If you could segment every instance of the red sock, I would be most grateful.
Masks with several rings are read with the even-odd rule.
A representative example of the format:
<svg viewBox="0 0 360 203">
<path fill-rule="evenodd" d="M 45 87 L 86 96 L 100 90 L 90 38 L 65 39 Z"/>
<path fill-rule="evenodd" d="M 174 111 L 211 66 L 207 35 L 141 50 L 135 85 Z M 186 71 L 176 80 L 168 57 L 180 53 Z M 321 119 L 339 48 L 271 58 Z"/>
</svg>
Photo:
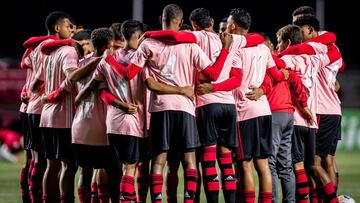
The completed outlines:
<svg viewBox="0 0 360 203">
<path fill-rule="evenodd" d="M 271 203 L 272 201 L 272 192 L 259 192 L 259 203 Z"/>
<path fill-rule="evenodd" d="M 177 202 L 177 190 L 178 184 L 179 178 L 178 180 L 178 175 L 177 170 L 175 173 L 175 169 L 170 169 L 171 172 L 169 174 L 169 172 L 167 173 L 166 184 L 167 202 Z"/>
<path fill-rule="evenodd" d="M 91 200 L 91 190 L 87 187 L 78 187 L 78 194 L 79 202 L 82 203 L 89 203 Z"/>
<path fill-rule="evenodd" d="M 201 157 L 201 161 L 203 176 L 204 188 L 207 200 L 207 202 L 218 202 L 219 186 L 219 181 L 216 168 L 215 166 L 216 162 L 216 146 L 205 146 L 207 147 L 203 147 L 203 149 Z"/>
<path fill-rule="evenodd" d="M 253 190 L 246 190 L 244 191 L 243 192 L 243 203 L 254 203 L 255 201 L 255 191 Z"/>
<path fill-rule="evenodd" d="M 97 186 L 97 190 L 99 199 L 99 203 L 109 203 L 109 194 L 107 184 L 98 184 Z"/>
<path fill-rule="evenodd" d="M 33 203 L 38 202 L 40 203 L 42 199 L 42 182 L 45 168 L 39 163 L 34 163 L 31 176 L 31 181 L 30 194 Z"/>
<path fill-rule="evenodd" d="M 236 180 L 234 171 L 232 167 L 232 152 L 226 152 L 221 154 L 220 153 L 219 163 L 222 175 L 222 189 L 224 194 L 225 202 L 235 202 L 236 198 Z"/>
<path fill-rule="evenodd" d="M 32 187 L 31 184 L 32 184 L 31 179 L 32 172 L 35 161 L 33 160 L 31 160 L 29 167 L 27 181 L 30 189 Z M 31 195 L 30 193 L 30 197 L 31 199 Z"/>
<path fill-rule="evenodd" d="M 138 167 L 137 188 L 138 186 L 138 202 L 141 203 L 146 202 L 148 190 L 149 188 L 149 171 L 148 164 L 144 165 L 146 163 L 141 163 L 143 164 Z"/>
<path fill-rule="evenodd" d="M 318 197 L 319 199 L 318 195 L 318 191 L 316 187 L 311 187 L 310 190 L 310 196 L 309 194 L 310 198 L 310 202 L 313 203 L 318 203 Z"/>
<path fill-rule="evenodd" d="M 31 202 L 30 198 L 29 189 L 28 181 L 27 179 L 28 175 L 29 167 L 23 167 L 20 174 L 20 184 L 21 188 L 22 198 L 23 203 L 29 203 Z"/>
<path fill-rule="evenodd" d="M 296 202 L 301 203 L 306 203 L 308 202 L 309 190 L 309 186 L 307 177 L 306 173 L 304 169 L 298 169 L 300 170 L 295 170 L 296 184 Z"/>
<path fill-rule="evenodd" d="M 163 179 L 163 175 L 161 174 L 151 174 L 150 183 L 150 188 L 151 198 L 153 203 L 161 203 L 162 201 L 162 195 Z"/>
<path fill-rule="evenodd" d="M 185 187 L 184 196 L 184 203 L 192 203 L 194 202 L 197 185 L 198 171 L 195 169 L 185 169 L 184 176 Z"/>
<path fill-rule="evenodd" d="M 334 184 L 331 182 L 330 182 L 324 186 L 324 190 L 325 196 L 326 201 L 330 203 L 338 203 L 338 199 L 336 194 L 335 191 Z"/>
<path fill-rule="evenodd" d="M 99 199 L 97 190 L 97 186 L 96 182 L 93 182 L 91 186 L 91 203 L 99 203 Z"/>
<path fill-rule="evenodd" d="M 122 178 L 120 186 L 120 202 L 127 203 L 129 203 L 133 201 L 136 201 L 135 184 L 135 182 L 134 177 L 125 175 Z"/>
<path fill-rule="evenodd" d="M 62 193 L 60 196 L 60 203 L 74 203 L 74 196 L 70 194 Z"/>
</svg>

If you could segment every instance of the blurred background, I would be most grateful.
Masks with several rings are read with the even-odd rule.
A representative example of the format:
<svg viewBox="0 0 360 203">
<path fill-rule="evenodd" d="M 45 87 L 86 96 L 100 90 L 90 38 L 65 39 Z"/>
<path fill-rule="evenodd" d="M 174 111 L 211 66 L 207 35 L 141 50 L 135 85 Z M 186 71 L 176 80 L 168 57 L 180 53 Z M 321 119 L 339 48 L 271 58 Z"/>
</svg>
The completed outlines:
<svg viewBox="0 0 360 203">
<path fill-rule="evenodd" d="M 291 13 L 300 6 L 306 5 L 314 7 L 323 29 L 334 32 L 337 36 L 337 44 L 341 51 L 346 64 L 345 72 L 337 76 L 342 88 L 339 93 L 343 109 L 343 119 L 342 126 L 343 138 L 339 145 L 340 156 L 349 157 L 347 153 L 354 154 L 353 159 L 340 161 L 349 161 L 350 167 L 355 163 L 360 163 L 360 159 L 357 153 L 360 149 L 360 41 L 358 37 L 357 25 L 359 18 L 357 14 L 359 8 L 354 5 L 356 1 L 294 0 L 282 0 L 262 1 L 258 0 L 244 1 L 221 0 L 217 1 L 201 0 L 176 0 L 172 1 L 158 0 L 154 1 L 146 0 L 71 1 L 31 0 L 27 1 L 13 0 L 6 2 L 7 6 L 1 5 L 0 12 L 1 29 L 0 34 L 0 128 L 9 128 L 21 132 L 18 120 L 18 111 L 20 103 L 20 92 L 25 80 L 25 72 L 19 68 L 20 57 L 25 50 L 22 45 L 25 40 L 32 36 L 47 35 L 44 24 L 46 16 L 52 11 L 59 10 L 67 12 L 74 18 L 76 24 L 88 29 L 92 29 L 100 27 L 108 27 L 114 22 L 120 22 L 132 18 L 140 20 L 149 25 L 154 29 L 161 29 L 159 17 L 164 6 L 170 3 L 177 3 L 184 10 L 184 23 L 189 24 L 188 18 L 191 11 L 196 8 L 201 7 L 209 9 L 215 21 L 215 31 L 221 19 L 228 16 L 230 9 L 238 7 L 247 9 L 251 14 L 253 22 L 250 32 L 264 32 L 270 36 L 276 46 L 275 34 L 278 29 L 292 22 Z M 360 195 L 360 187 L 352 187 L 356 193 Z M 360 182 L 360 176 L 357 172 L 356 176 Z M 1 170 L 0 177 L 3 177 Z"/>
</svg>

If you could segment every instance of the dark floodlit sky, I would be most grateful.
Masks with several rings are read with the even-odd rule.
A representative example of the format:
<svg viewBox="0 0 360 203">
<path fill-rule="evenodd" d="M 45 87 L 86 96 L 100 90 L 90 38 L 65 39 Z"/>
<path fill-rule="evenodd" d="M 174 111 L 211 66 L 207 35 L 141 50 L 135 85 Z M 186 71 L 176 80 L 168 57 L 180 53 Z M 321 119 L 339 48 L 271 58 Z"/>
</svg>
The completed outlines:
<svg viewBox="0 0 360 203">
<path fill-rule="evenodd" d="M 28 37 L 46 34 L 44 23 L 46 17 L 49 12 L 56 10 L 61 10 L 69 13 L 80 24 L 87 28 L 109 27 L 114 22 L 121 22 L 132 17 L 132 0 L 113 0 L 92 2 L 86 1 L 51 1 L 47 0 L 29 1 L 12 0 L 6 2 L 7 6 L 2 4 L 0 14 L 1 25 L 0 36 L 0 58 L 7 56 L 19 58 L 24 50 L 21 45 Z M 275 41 L 274 33 L 280 28 L 285 25 L 291 23 L 291 14 L 295 8 L 304 5 L 309 5 L 315 7 L 315 1 L 285 0 L 266 0 L 235 1 L 223 0 L 216 3 L 209 0 L 176 0 L 172 1 L 158 0 L 144 0 L 144 23 L 148 24 L 154 29 L 160 29 L 159 20 L 159 16 L 164 6 L 170 3 L 175 3 L 183 8 L 185 23 L 188 23 L 188 16 L 193 9 L 200 7 L 204 7 L 209 9 L 217 25 L 220 20 L 228 15 L 231 8 L 239 7 L 247 9 L 252 16 L 253 24 L 250 31 L 263 32 L 269 33 Z M 354 66 L 350 64 L 360 64 L 359 53 L 359 40 L 352 40 L 357 36 L 355 32 L 355 28 L 349 26 L 351 22 L 355 24 L 357 19 L 354 14 L 356 6 L 351 3 L 341 3 L 338 1 L 325 1 L 326 5 L 325 10 L 325 29 L 337 33 L 337 43 L 341 50 L 349 68 Z"/>
</svg>

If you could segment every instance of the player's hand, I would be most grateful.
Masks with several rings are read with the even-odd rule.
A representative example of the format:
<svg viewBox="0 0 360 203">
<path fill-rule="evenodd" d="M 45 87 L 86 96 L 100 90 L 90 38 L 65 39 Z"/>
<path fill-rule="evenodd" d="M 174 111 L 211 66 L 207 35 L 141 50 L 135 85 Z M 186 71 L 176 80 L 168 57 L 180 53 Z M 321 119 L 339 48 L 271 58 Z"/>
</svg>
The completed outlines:
<svg viewBox="0 0 360 203">
<path fill-rule="evenodd" d="M 229 49 L 229 48 L 231 45 L 233 41 L 233 39 L 232 35 L 226 32 L 224 32 L 220 34 L 220 38 L 223 46 L 223 48 L 228 49 Z"/>
<path fill-rule="evenodd" d="M 142 36 L 141 34 L 141 36 L 138 40 L 138 46 L 140 46 L 140 45 L 146 38 L 144 33 Z"/>
<path fill-rule="evenodd" d="M 25 94 L 21 96 L 21 102 L 25 104 L 28 104 L 29 103 L 29 99 L 31 99 Z"/>
<path fill-rule="evenodd" d="M 288 80 L 289 76 L 289 71 L 285 69 L 280 69 L 281 73 L 282 71 L 284 75 L 284 80 Z"/>
<path fill-rule="evenodd" d="M 199 85 L 196 88 L 196 90 L 197 94 L 201 95 L 213 92 L 213 85 L 210 83 L 203 83 Z"/>
<path fill-rule="evenodd" d="M 124 107 L 125 112 L 129 114 L 133 114 L 137 113 L 138 105 L 132 104 L 124 103 L 125 109 Z"/>
<path fill-rule="evenodd" d="M 129 114 L 133 114 L 137 113 L 138 105 L 129 103 L 118 102 L 114 102 L 114 106 L 117 108 L 121 109 L 127 113 Z"/>
<path fill-rule="evenodd" d="M 264 93 L 262 89 L 254 86 L 250 86 L 249 88 L 251 91 L 246 93 L 245 96 L 250 100 L 252 100 L 257 101 L 263 94 L 264 96 Z"/>
<path fill-rule="evenodd" d="M 182 95 L 186 96 L 188 98 L 192 101 L 194 101 L 195 97 L 194 96 L 194 91 L 193 87 L 189 86 L 185 86 L 187 87 L 181 87 L 181 91 Z"/>
<path fill-rule="evenodd" d="M 105 58 L 110 55 L 112 55 L 114 51 L 113 50 L 112 48 L 108 48 L 110 49 L 106 49 L 103 54 L 103 58 Z"/>
<path fill-rule="evenodd" d="M 337 81 L 339 80 L 336 80 L 334 85 L 334 89 L 336 93 L 337 92 L 339 91 L 341 87 L 339 82 Z"/>
<path fill-rule="evenodd" d="M 314 123 L 314 119 L 313 115 L 308 107 L 304 107 L 302 111 L 303 115 L 309 124 L 312 125 Z"/>
<path fill-rule="evenodd" d="M 42 94 L 40 100 L 41 98 L 41 103 L 43 104 L 47 104 L 48 102 L 47 96 L 44 94 Z"/>
</svg>

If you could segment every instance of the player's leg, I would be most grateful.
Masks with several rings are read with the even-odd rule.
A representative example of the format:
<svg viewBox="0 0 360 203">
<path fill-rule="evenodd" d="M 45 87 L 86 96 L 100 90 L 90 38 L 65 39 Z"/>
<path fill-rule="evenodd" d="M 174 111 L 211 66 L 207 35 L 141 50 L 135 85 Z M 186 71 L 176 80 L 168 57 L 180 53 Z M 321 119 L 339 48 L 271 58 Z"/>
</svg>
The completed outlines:
<svg viewBox="0 0 360 203">
<path fill-rule="evenodd" d="M 59 159 L 56 159 L 56 151 L 55 153 L 56 146 L 54 145 L 55 141 L 55 134 L 54 129 L 50 128 L 44 128 L 42 129 L 45 148 L 45 157 L 47 160 L 47 165 L 46 169 L 44 173 L 43 182 L 43 201 L 46 203 L 55 202 L 59 201 L 59 180 L 58 176 L 61 168 L 61 163 Z"/>
</svg>

